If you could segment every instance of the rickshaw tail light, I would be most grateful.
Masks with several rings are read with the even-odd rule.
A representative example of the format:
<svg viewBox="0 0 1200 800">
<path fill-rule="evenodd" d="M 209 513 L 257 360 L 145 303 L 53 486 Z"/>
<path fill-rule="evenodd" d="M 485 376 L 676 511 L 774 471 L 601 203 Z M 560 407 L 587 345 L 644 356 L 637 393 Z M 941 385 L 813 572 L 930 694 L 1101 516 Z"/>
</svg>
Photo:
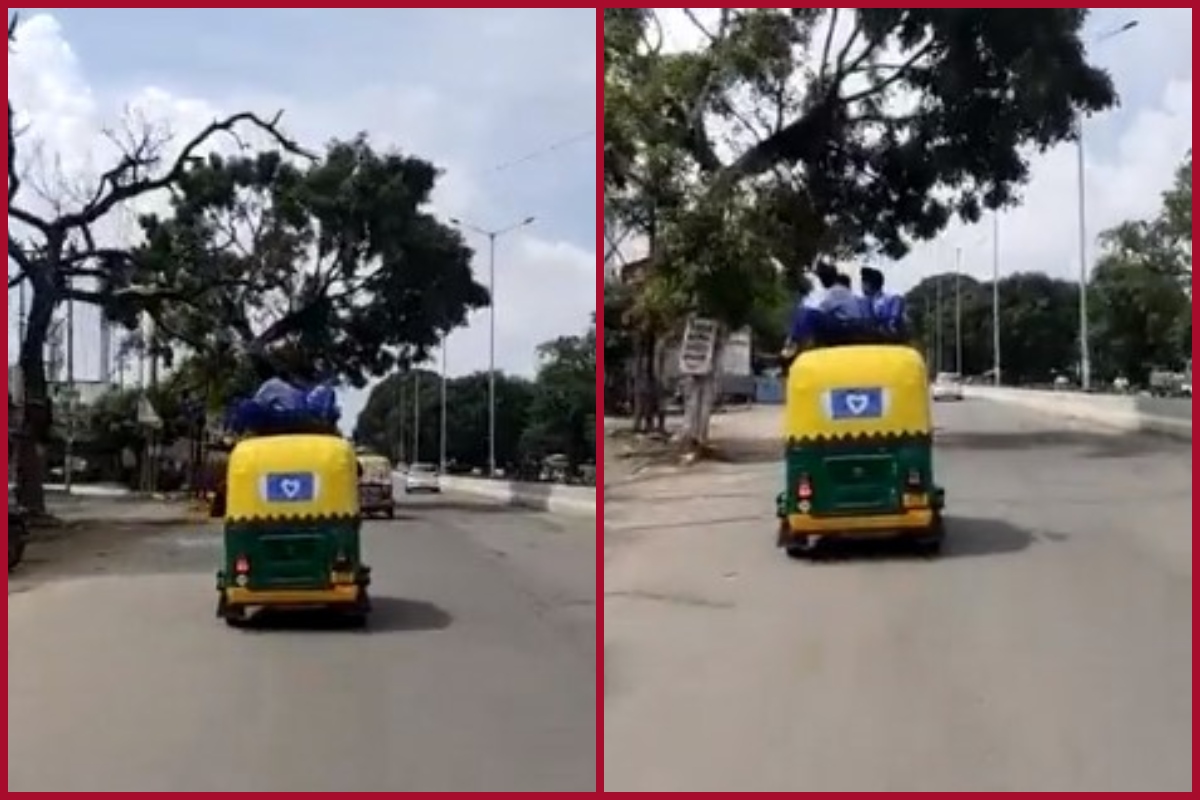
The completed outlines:
<svg viewBox="0 0 1200 800">
<path fill-rule="evenodd" d="M 241 575 L 248 574 L 250 571 L 250 564 L 246 556 L 242 555 L 237 558 L 234 565 L 234 569 L 235 573 Z"/>
<path fill-rule="evenodd" d="M 923 483 L 921 473 L 919 470 L 913 469 L 908 472 L 906 483 L 907 487 L 915 489 L 921 487 Z"/>
<path fill-rule="evenodd" d="M 811 500 L 813 495 L 813 489 L 809 477 L 806 475 L 801 475 L 797 489 L 797 497 L 801 500 Z"/>
</svg>

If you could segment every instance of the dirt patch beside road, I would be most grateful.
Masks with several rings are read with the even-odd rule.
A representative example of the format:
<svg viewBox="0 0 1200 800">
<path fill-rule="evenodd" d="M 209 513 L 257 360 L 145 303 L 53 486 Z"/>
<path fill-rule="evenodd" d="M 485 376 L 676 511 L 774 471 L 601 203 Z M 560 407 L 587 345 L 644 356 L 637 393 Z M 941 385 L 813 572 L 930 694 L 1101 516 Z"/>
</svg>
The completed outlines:
<svg viewBox="0 0 1200 800">
<path fill-rule="evenodd" d="M 34 526 L 25 561 L 9 577 L 9 594 L 25 592 L 43 583 L 64 578 L 112 574 L 193 571 L 215 565 L 214 555 L 218 542 L 219 526 L 192 510 L 186 503 L 120 498 L 108 499 L 70 498 L 52 503 L 48 519 Z"/>
</svg>

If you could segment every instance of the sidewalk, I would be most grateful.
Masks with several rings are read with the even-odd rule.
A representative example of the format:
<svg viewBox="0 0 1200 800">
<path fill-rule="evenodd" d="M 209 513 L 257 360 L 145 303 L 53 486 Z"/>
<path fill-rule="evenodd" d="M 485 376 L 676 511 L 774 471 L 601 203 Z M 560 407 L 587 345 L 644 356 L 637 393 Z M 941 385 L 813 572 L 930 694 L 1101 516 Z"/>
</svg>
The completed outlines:
<svg viewBox="0 0 1200 800">
<path fill-rule="evenodd" d="M 117 495 L 95 495 L 89 496 L 48 494 L 47 499 L 47 512 L 67 526 L 75 527 L 84 524 L 136 525 L 135 526 L 193 524 L 207 521 L 207 515 L 200 512 L 191 501 L 174 499 L 169 500 Z"/>
</svg>

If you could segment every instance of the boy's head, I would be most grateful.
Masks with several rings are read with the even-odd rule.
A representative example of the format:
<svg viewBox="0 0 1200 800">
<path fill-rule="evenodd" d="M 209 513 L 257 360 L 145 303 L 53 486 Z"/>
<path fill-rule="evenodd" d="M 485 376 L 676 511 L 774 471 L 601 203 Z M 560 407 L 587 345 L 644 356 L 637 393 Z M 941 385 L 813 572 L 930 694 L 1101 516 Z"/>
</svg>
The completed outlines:
<svg viewBox="0 0 1200 800">
<path fill-rule="evenodd" d="M 882 292 L 884 287 L 884 276 L 881 271 L 870 267 L 863 267 L 860 271 L 860 278 L 864 295 L 876 295 Z"/>
<path fill-rule="evenodd" d="M 827 261 L 819 261 L 814 271 L 820 285 L 827 290 L 837 284 L 839 272 L 833 264 Z"/>
</svg>

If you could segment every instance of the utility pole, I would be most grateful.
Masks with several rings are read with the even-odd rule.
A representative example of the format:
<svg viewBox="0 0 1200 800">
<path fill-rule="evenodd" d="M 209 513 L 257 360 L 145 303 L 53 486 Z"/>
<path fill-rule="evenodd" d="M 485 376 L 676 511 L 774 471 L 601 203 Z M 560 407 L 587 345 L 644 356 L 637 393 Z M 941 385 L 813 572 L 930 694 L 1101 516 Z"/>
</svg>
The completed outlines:
<svg viewBox="0 0 1200 800">
<path fill-rule="evenodd" d="M 1078 230 L 1079 288 L 1079 329 L 1080 385 L 1085 392 L 1091 389 L 1091 363 L 1088 297 L 1089 270 L 1087 244 L 1086 175 L 1084 136 L 1084 118 L 1081 112 L 1077 118 L 1076 131 Z M 1132 20 L 1095 38 L 1096 43 L 1103 42 L 1125 33 L 1135 28 L 1140 24 L 1138 20 Z"/>
<path fill-rule="evenodd" d="M 935 329 L 935 346 L 936 350 L 935 367 L 935 373 L 944 372 L 943 320 L 942 287 L 943 275 L 939 273 L 935 279 L 936 298 Z"/>
<path fill-rule="evenodd" d="M 489 314 L 489 412 L 488 416 L 489 442 L 489 477 L 494 477 L 497 471 L 496 444 L 496 367 L 495 363 L 496 301 L 495 289 L 496 261 L 496 243 L 499 238 L 509 233 L 533 224 L 536 220 L 532 215 L 519 222 L 500 229 L 488 230 L 463 221 L 457 218 L 451 218 L 451 223 L 461 228 L 467 229 L 487 238 L 489 243 L 489 291 L 490 295 Z"/>
<path fill-rule="evenodd" d="M 68 494 L 72 491 L 75 430 L 75 419 L 77 410 L 74 353 L 74 331 L 75 327 L 74 302 L 71 293 L 73 288 L 68 278 L 67 289 L 68 296 L 66 306 L 67 313 L 66 348 L 66 366 L 67 374 L 65 398 L 66 402 L 66 430 L 64 454 L 64 479 L 65 489 Z"/>
<path fill-rule="evenodd" d="M 448 331 L 442 335 L 441 359 L 440 404 L 439 462 L 439 473 L 445 475 L 447 468 L 447 366 L 447 355 Z"/>
<path fill-rule="evenodd" d="M 962 309 L 961 281 L 962 277 L 962 247 L 956 248 L 955 277 L 955 371 L 961 377 L 963 370 Z"/>
<path fill-rule="evenodd" d="M 419 370 L 413 370 L 413 395 L 414 399 L 413 406 L 414 431 L 413 442 L 413 452 L 412 463 L 417 463 L 420 459 L 420 446 L 421 438 L 420 415 L 420 375 Z"/>
<path fill-rule="evenodd" d="M 993 384 L 1000 387 L 1002 381 L 1001 374 L 1002 359 L 1001 355 L 1000 302 L 1000 236 L 999 211 L 993 211 L 993 264 L 992 297 L 992 311 L 993 323 L 992 327 L 993 343 Z"/>
</svg>

